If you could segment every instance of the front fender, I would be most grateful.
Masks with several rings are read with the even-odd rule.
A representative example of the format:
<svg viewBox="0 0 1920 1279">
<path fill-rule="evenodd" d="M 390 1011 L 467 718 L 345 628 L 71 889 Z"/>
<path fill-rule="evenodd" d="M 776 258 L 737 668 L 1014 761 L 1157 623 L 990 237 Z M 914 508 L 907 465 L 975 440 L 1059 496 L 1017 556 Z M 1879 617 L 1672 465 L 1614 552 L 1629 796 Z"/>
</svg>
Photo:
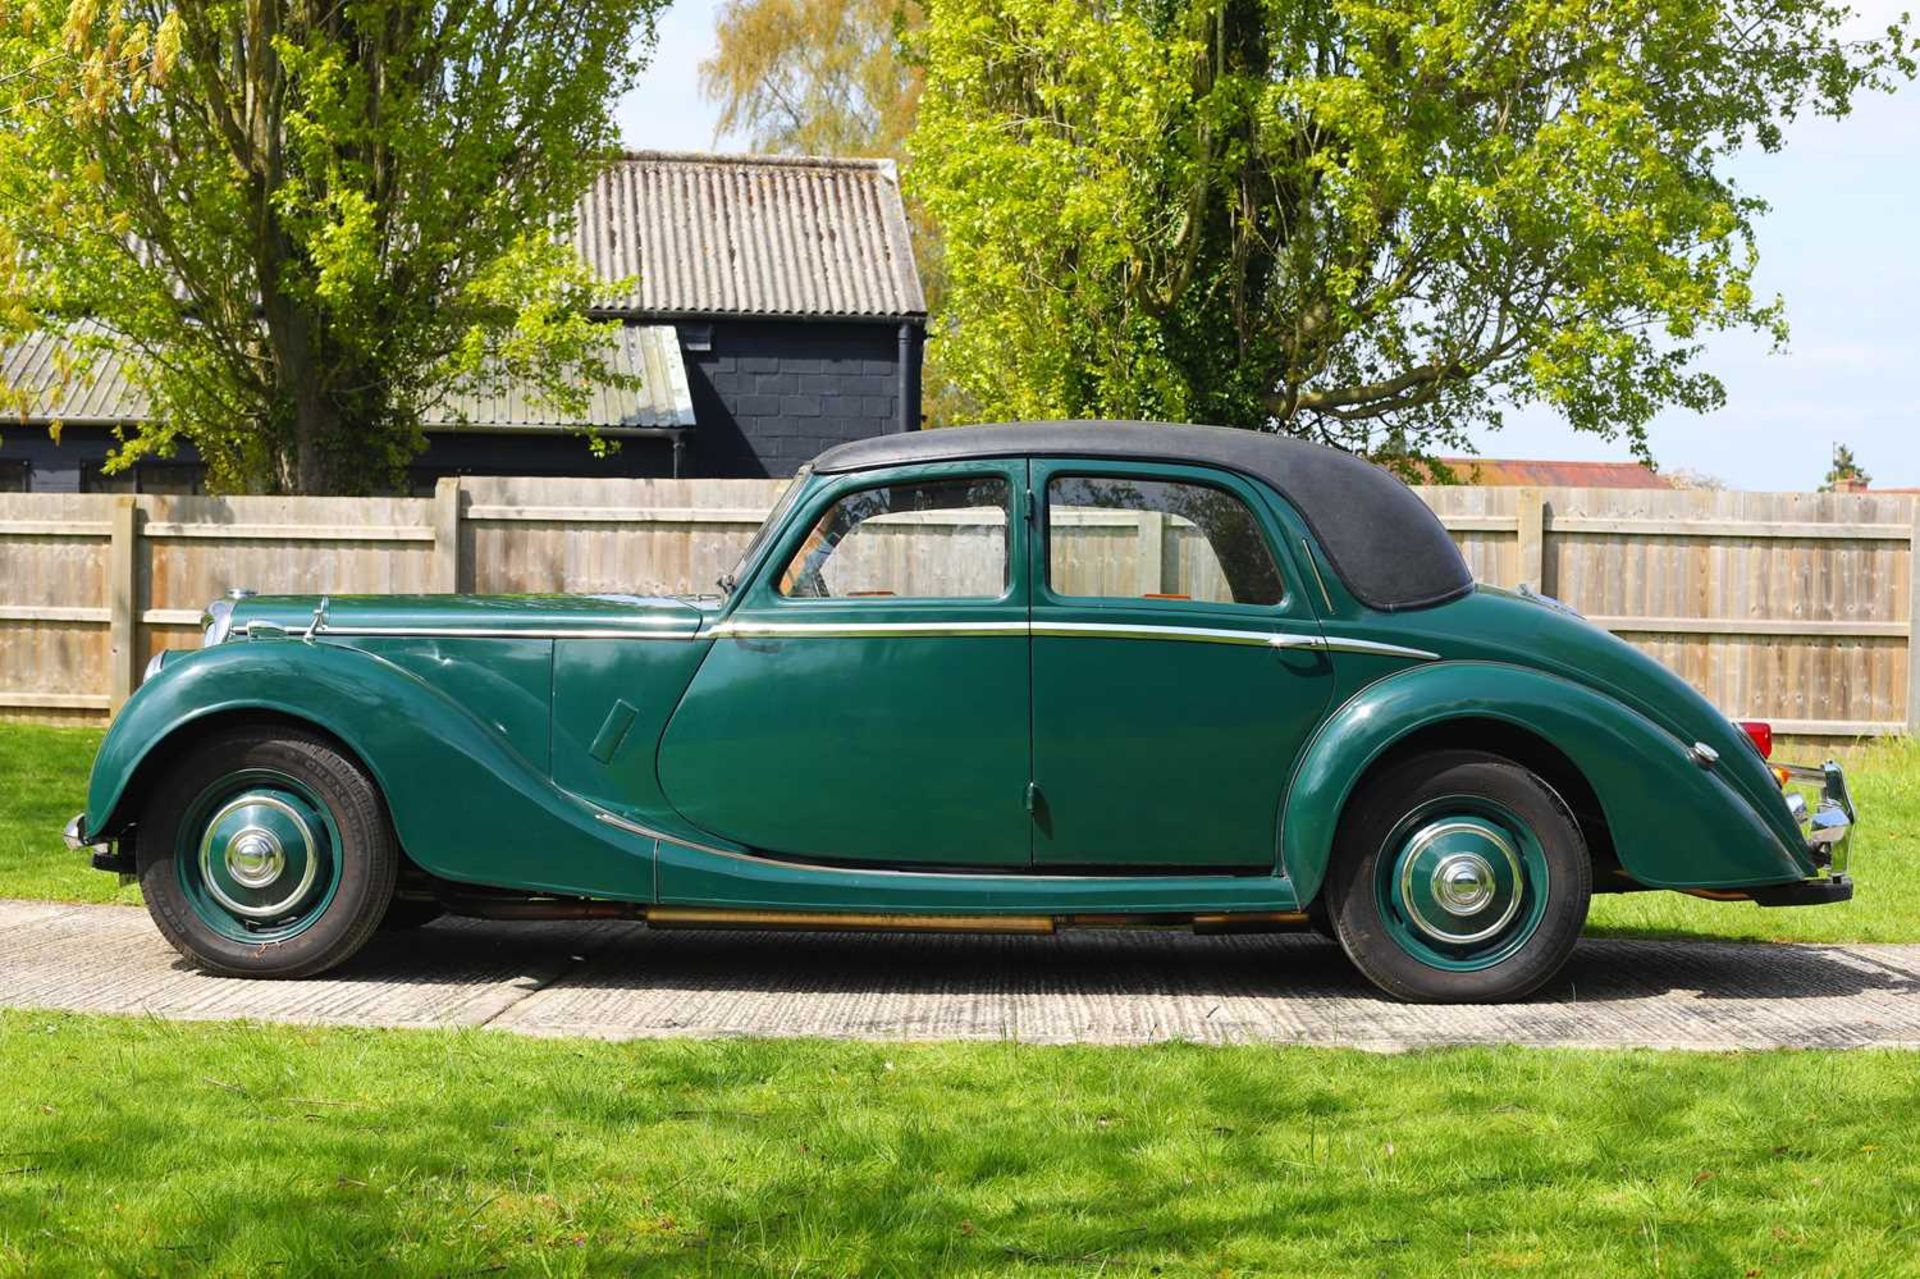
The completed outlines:
<svg viewBox="0 0 1920 1279">
<path fill-rule="evenodd" d="M 1594 690 L 1540 671 L 1488 662 L 1445 662 L 1408 669 L 1364 687 L 1323 723 L 1301 756 L 1282 811 L 1281 864 L 1303 903 L 1313 900 L 1322 885 L 1345 805 L 1368 768 L 1411 734 L 1458 720 L 1495 720 L 1551 742 L 1580 770 L 1597 795 L 1623 868 L 1638 882 L 1658 888 L 1742 887 L 1801 879 L 1815 872 L 1802 853 L 1786 844 L 1755 809 L 1715 772 L 1695 765 L 1683 744 L 1639 713 Z"/>
<path fill-rule="evenodd" d="M 212 718 L 252 712 L 308 722 L 342 741 L 375 776 L 407 856 L 431 873 L 453 880 L 546 892 L 650 899 L 653 841 L 630 836 L 597 819 L 591 809 L 557 788 L 497 733 L 438 690 L 378 656 L 350 647 L 271 640 L 219 645 L 170 662 L 131 698 L 111 727 L 94 762 L 85 825 L 91 834 L 116 834 L 133 820 L 128 789 L 145 764 L 164 762 Z"/>
</svg>

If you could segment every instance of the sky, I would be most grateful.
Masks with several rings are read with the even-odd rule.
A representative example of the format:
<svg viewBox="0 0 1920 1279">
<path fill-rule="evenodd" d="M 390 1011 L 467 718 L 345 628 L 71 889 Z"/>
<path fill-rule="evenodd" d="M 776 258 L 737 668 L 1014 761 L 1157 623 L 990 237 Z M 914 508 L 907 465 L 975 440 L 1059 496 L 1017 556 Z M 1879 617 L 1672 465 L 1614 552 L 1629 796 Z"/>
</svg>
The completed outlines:
<svg viewBox="0 0 1920 1279">
<path fill-rule="evenodd" d="M 1758 294 L 1784 296 L 1792 334 L 1786 349 L 1775 351 L 1768 336 L 1740 333 L 1709 335 L 1701 365 L 1719 375 L 1727 390 L 1727 406 L 1712 414 L 1670 411 L 1651 424 L 1652 451 L 1663 470 L 1692 470 L 1746 490 L 1804 490 L 1816 486 L 1825 474 L 1833 443 L 1846 443 L 1877 486 L 1920 486 L 1920 233 L 1920 83 L 1893 95 L 1861 98 L 1845 120 L 1806 119 L 1790 127 L 1783 152 L 1743 154 L 1729 170 L 1742 187 L 1773 206 L 1759 224 Z M 743 151 L 742 139 L 715 136 L 716 110 L 699 94 L 698 63 L 712 51 L 718 0 L 678 0 L 659 24 L 659 41 L 650 68 L 616 109 L 624 141 L 631 148 Z M 1573 431 L 1548 410 L 1510 411 L 1505 429 L 1478 433 L 1477 450 L 1488 457 L 1626 460 L 1627 444 Z M 1913 0 L 1855 0 L 1865 25 L 1883 24 Z"/>
</svg>

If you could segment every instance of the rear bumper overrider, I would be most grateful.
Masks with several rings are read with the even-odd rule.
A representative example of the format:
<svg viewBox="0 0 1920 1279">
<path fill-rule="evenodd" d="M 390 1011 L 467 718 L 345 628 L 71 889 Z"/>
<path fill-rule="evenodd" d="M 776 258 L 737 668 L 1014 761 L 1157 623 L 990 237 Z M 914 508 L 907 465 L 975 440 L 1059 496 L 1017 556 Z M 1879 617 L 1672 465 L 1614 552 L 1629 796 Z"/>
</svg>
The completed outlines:
<svg viewBox="0 0 1920 1279">
<path fill-rule="evenodd" d="M 1801 829 L 1807 855 L 1823 873 L 1808 880 L 1753 889 L 1751 899 L 1763 906 L 1811 905 L 1851 900 L 1854 886 L 1850 871 L 1851 840 L 1857 815 L 1842 766 L 1833 760 L 1820 766 L 1774 765 L 1786 795 L 1788 804 Z"/>
</svg>

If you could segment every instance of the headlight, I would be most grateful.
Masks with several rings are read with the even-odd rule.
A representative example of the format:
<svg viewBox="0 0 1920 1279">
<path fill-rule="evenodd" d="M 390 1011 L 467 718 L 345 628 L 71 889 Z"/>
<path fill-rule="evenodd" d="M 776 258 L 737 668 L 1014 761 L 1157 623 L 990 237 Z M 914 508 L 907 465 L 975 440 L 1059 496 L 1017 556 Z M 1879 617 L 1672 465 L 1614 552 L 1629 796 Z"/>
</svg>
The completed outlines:
<svg viewBox="0 0 1920 1279">
<path fill-rule="evenodd" d="M 203 630 L 203 647 L 211 647 L 225 642 L 231 629 L 234 604 L 231 600 L 222 599 L 210 603 L 200 619 Z"/>
<path fill-rule="evenodd" d="M 208 605 L 201 618 L 203 630 L 203 647 L 211 647 L 224 642 L 228 637 L 232 627 L 232 613 L 237 603 L 253 597 L 257 592 L 249 588 L 241 587 L 228 590 L 225 597 Z"/>
</svg>

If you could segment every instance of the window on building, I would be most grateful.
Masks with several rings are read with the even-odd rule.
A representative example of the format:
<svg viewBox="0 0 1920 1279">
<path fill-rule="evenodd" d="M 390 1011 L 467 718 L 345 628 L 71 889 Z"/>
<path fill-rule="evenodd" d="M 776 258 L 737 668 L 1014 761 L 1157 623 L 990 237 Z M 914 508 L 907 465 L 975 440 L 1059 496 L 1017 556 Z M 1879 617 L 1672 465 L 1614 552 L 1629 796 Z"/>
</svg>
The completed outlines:
<svg viewBox="0 0 1920 1279">
<path fill-rule="evenodd" d="M 80 465 L 80 491 L 84 493 L 101 494 L 131 494 L 139 492 L 134 471 L 128 470 L 108 474 L 100 462 L 87 462 Z"/>
<path fill-rule="evenodd" d="M 1005 593 L 1011 580 L 1008 541 L 1010 485 L 996 476 L 922 481 L 864 489 L 842 497 L 817 521 L 778 579 L 780 594 L 796 598 L 997 598 Z"/>
<path fill-rule="evenodd" d="M 1222 488 L 1197 483 L 1104 475 L 1055 477 L 1048 483 L 1048 586 L 1056 596 L 1166 599 L 1229 604 L 1272 605 L 1283 599 L 1284 589 L 1272 552 L 1254 514 L 1240 498 Z"/>
<path fill-rule="evenodd" d="M 0 460 L 0 492 L 27 492 L 30 486 L 32 469 L 30 463 L 24 460 Z"/>
<path fill-rule="evenodd" d="M 162 462 L 142 462 L 130 469 L 110 474 L 105 471 L 103 462 L 82 463 L 80 474 L 80 488 L 83 493 L 131 494 L 138 493 L 180 496 L 202 494 L 205 490 L 205 468 L 197 463 Z"/>
<path fill-rule="evenodd" d="M 201 495 L 204 491 L 204 468 L 198 464 L 167 463 L 141 463 L 135 470 L 139 492 L 174 496 Z"/>
</svg>

